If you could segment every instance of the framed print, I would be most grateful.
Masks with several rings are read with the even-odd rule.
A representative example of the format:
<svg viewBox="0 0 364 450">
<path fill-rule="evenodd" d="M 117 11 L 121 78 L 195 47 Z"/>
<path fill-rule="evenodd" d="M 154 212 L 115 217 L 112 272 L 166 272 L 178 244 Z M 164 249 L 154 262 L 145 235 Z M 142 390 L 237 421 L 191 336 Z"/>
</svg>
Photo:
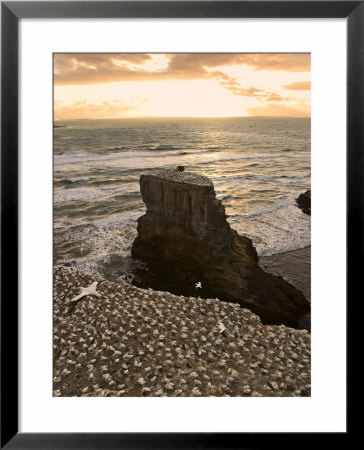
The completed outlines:
<svg viewBox="0 0 364 450">
<path fill-rule="evenodd" d="M 296 439 L 295 433 L 337 433 L 346 438 L 346 373 L 347 305 L 356 287 L 360 268 L 352 254 L 362 241 L 363 49 L 363 2 L 153 2 L 2 2 L 2 174 L 1 445 L 7 448 L 165 448 L 225 448 L 261 445 L 263 439 Z"/>
</svg>

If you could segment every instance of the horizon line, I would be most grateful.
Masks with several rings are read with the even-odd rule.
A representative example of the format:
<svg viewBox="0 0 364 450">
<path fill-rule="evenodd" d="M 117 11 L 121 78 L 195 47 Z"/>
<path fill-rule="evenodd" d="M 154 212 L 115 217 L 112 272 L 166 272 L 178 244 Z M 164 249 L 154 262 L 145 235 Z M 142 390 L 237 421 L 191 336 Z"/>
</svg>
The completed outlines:
<svg viewBox="0 0 364 450">
<path fill-rule="evenodd" d="M 82 118 L 60 119 L 53 119 L 54 123 L 56 121 L 83 120 L 117 120 L 140 119 L 218 119 L 247 118 L 311 118 L 311 115 L 292 116 L 284 115 L 280 116 L 272 115 L 260 115 L 256 116 L 142 116 L 120 117 L 98 118 Z"/>
</svg>

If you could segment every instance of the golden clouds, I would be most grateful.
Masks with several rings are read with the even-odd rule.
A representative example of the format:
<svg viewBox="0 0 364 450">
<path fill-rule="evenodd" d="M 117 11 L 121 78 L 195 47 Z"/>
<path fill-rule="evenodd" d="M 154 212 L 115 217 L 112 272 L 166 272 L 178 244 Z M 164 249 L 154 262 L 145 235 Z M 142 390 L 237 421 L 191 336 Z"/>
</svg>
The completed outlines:
<svg viewBox="0 0 364 450">
<path fill-rule="evenodd" d="M 310 115 L 310 54 L 222 54 L 204 53 L 182 54 L 114 54 L 54 54 L 54 74 L 55 118 L 105 118 L 155 116 L 181 116 L 205 117 L 257 115 Z"/>
<path fill-rule="evenodd" d="M 195 54 L 165 54 L 165 65 L 150 64 L 157 58 L 158 54 L 54 54 L 54 81 L 56 85 L 73 84 L 92 84 L 123 81 L 147 81 L 169 79 L 198 79 L 209 78 L 214 75 L 213 69 L 223 66 L 244 65 L 256 71 L 265 70 L 296 72 L 310 72 L 310 54 Z"/>
<path fill-rule="evenodd" d="M 302 82 L 293 82 L 287 85 L 284 85 L 283 88 L 287 90 L 299 90 L 303 91 L 306 90 L 310 91 L 311 89 L 311 82 L 309 81 L 304 81 Z"/>
</svg>

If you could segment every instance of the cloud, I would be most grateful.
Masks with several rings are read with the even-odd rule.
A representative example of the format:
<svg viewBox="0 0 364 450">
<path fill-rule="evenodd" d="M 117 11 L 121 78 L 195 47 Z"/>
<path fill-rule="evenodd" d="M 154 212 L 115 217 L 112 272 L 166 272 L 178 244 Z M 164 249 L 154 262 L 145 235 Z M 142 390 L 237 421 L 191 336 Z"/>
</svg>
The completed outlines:
<svg viewBox="0 0 364 450">
<path fill-rule="evenodd" d="M 281 79 L 278 88 L 265 86 L 261 83 L 256 87 L 250 72 L 245 85 L 242 75 L 238 78 L 227 73 L 239 73 L 238 66 L 245 67 L 251 70 L 258 71 L 310 72 L 310 54 L 222 54 L 218 53 L 166 54 L 54 54 L 54 85 L 74 85 L 78 86 L 126 81 L 172 81 L 211 80 L 238 97 L 245 97 L 253 99 L 261 105 L 245 107 L 250 115 L 301 116 L 310 116 L 310 104 L 296 98 L 282 95 L 280 87 L 283 81 L 293 79 L 283 74 L 264 73 L 256 79 Z M 55 118 L 79 118 L 84 117 L 101 118 L 129 116 L 129 111 L 138 108 L 141 104 L 122 102 L 115 100 L 109 102 L 97 103 L 78 102 L 71 105 L 55 104 Z M 310 89 L 310 82 L 292 82 L 283 86 L 287 91 L 301 91 Z M 252 100 L 248 100 L 244 103 L 252 104 Z M 249 72 L 242 71 L 241 74 Z"/>
<path fill-rule="evenodd" d="M 311 82 L 309 81 L 304 81 L 300 82 L 293 82 L 287 85 L 283 85 L 282 87 L 287 90 L 300 90 L 302 91 L 307 90 L 311 90 Z"/>
<path fill-rule="evenodd" d="M 286 101 L 290 100 L 290 97 L 283 97 L 276 93 L 269 92 L 259 88 L 251 87 L 244 87 L 240 85 L 235 77 L 230 77 L 226 74 L 222 72 L 218 71 L 214 71 L 210 73 L 215 76 L 219 82 L 221 86 L 227 89 L 237 96 L 253 97 L 258 100 L 275 101 Z"/>
<path fill-rule="evenodd" d="M 273 102 L 277 102 L 288 101 L 292 99 L 289 97 L 284 97 L 278 94 L 274 93 L 269 93 L 265 98 L 266 101 Z"/>
<path fill-rule="evenodd" d="M 284 97 L 276 93 L 263 90 L 263 89 L 252 87 L 242 87 L 236 80 L 236 78 L 231 78 L 226 75 L 219 79 L 220 85 L 229 90 L 235 95 L 239 96 L 252 97 L 256 98 L 258 100 L 272 101 L 273 102 L 287 101 L 291 99 L 290 97 Z"/>
<path fill-rule="evenodd" d="M 302 104 L 290 105 L 278 103 L 272 103 L 256 106 L 246 107 L 247 110 L 250 116 L 276 116 L 305 117 L 310 117 L 310 113 L 311 113 L 309 104 Z"/>
<path fill-rule="evenodd" d="M 247 54 L 241 55 L 240 61 L 245 64 L 256 70 L 273 70 L 293 72 L 309 72 L 311 69 L 311 55 L 308 53 L 285 54 L 273 53 L 271 54 Z"/>
<path fill-rule="evenodd" d="M 254 70 L 268 70 L 296 72 L 305 72 L 310 71 L 310 54 L 216 54 L 212 53 L 206 54 L 165 54 L 165 65 L 153 64 L 158 54 L 54 54 L 54 82 L 58 85 L 95 84 L 124 81 L 146 81 L 182 79 L 186 80 L 210 78 L 218 78 L 222 80 L 226 76 L 226 81 L 234 82 L 219 68 L 228 66 L 241 65 L 247 66 Z"/>
<path fill-rule="evenodd" d="M 129 111 L 139 108 L 144 102 L 138 104 L 132 103 L 134 102 L 128 103 L 117 100 L 112 100 L 111 102 L 105 101 L 101 103 L 90 103 L 85 100 L 82 100 L 71 104 L 64 105 L 62 101 L 55 101 L 54 108 L 54 116 L 55 120 L 66 119 L 79 119 L 86 118 L 97 119 L 117 117 L 122 117 Z"/>
<path fill-rule="evenodd" d="M 241 54 L 234 53 L 220 54 L 211 53 L 207 54 L 179 54 L 173 55 L 168 68 L 173 71 L 185 71 L 199 73 L 203 73 L 208 68 L 237 65 L 243 65 L 251 67 L 254 70 L 280 70 L 294 72 L 305 72 L 310 71 L 310 54 L 305 53 L 289 54 L 281 54 L 277 53 L 267 54 L 266 53 L 254 54 L 247 53 Z"/>
<path fill-rule="evenodd" d="M 250 97 L 255 97 L 260 98 L 265 96 L 265 92 L 264 90 L 252 87 L 246 88 L 238 86 L 224 86 L 226 87 L 236 95 Z"/>
<path fill-rule="evenodd" d="M 148 71 L 140 69 L 143 65 L 152 59 L 151 55 L 145 54 L 54 54 L 54 83 L 57 85 L 74 85 L 97 84 L 121 81 L 143 80 L 148 79 Z"/>
<path fill-rule="evenodd" d="M 102 72 L 102 71 L 111 70 L 118 67 L 118 62 L 141 64 L 151 59 L 150 54 L 109 54 L 111 53 L 103 54 L 70 54 L 64 53 L 66 54 L 54 54 L 54 68 L 56 73 L 64 74 L 71 72 L 87 72 L 87 70 L 96 70 Z"/>
</svg>

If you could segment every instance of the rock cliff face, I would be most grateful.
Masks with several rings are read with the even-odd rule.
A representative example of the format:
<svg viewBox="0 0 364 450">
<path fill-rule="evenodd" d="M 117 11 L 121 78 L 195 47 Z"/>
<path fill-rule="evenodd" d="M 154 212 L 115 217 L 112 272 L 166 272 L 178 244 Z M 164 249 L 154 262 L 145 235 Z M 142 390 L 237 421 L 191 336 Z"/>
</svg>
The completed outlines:
<svg viewBox="0 0 364 450">
<path fill-rule="evenodd" d="M 147 213 L 138 219 L 138 235 L 132 246 L 132 256 L 146 263 L 145 268 L 136 275 L 135 284 L 140 287 L 147 287 L 186 296 L 215 297 L 221 300 L 235 302 L 259 315 L 264 323 L 275 324 L 283 323 L 290 326 L 297 326 L 299 318 L 311 308 L 302 293 L 280 277 L 276 277 L 263 271 L 258 264 L 258 257 L 250 239 L 239 235 L 231 229 L 227 221 L 224 207 L 216 197 L 213 185 L 210 179 L 192 173 L 169 170 L 164 170 L 141 176 L 140 183 L 142 197 L 147 207 Z M 196 288 L 196 282 L 201 282 L 202 288 Z"/>
</svg>

